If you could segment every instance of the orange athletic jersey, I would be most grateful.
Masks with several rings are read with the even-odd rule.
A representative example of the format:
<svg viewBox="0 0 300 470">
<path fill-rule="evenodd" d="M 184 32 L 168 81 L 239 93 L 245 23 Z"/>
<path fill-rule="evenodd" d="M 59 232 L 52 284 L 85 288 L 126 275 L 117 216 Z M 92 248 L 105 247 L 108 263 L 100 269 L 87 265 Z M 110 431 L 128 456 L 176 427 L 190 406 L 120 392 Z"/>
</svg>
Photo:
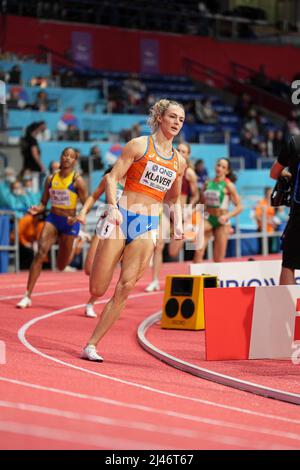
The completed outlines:
<svg viewBox="0 0 300 470">
<path fill-rule="evenodd" d="M 152 136 L 149 136 L 145 153 L 141 158 L 132 164 L 127 173 L 125 186 L 124 190 L 127 190 L 142 193 L 155 199 L 160 202 L 162 202 L 165 196 L 165 194 L 172 186 L 178 174 L 178 159 L 176 150 L 173 149 L 171 158 L 167 158 L 162 155 L 156 150 L 154 141 Z"/>
</svg>

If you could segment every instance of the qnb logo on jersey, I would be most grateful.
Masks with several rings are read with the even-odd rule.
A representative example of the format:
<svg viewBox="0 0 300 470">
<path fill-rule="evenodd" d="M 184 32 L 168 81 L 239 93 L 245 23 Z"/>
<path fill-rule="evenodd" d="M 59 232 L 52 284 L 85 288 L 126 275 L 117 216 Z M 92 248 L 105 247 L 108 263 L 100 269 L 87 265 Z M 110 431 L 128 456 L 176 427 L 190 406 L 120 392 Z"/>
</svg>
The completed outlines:
<svg viewBox="0 0 300 470">
<path fill-rule="evenodd" d="M 166 176 L 170 178 L 173 176 L 173 171 L 166 168 L 162 166 L 154 165 L 153 164 L 152 171 L 156 173 L 157 172 L 162 175 Z"/>
</svg>

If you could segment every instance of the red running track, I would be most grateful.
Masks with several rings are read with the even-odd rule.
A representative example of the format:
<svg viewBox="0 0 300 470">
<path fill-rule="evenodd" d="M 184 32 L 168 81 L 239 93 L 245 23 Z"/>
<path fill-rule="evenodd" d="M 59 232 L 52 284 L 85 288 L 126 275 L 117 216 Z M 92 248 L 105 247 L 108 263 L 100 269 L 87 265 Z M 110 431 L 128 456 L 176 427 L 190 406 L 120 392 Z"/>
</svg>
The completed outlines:
<svg viewBox="0 0 300 470">
<path fill-rule="evenodd" d="M 1 331 L 0 338 L 6 344 L 6 363 L 0 365 L 0 449 L 7 449 L 233 449 L 300 449 L 300 410 L 297 406 L 260 397 L 203 380 L 175 369 L 150 356 L 137 344 L 136 333 L 138 326 L 144 318 L 161 309 L 163 292 L 148 294 L 143 291 L 150 279 L 150 269 L 133 291 L 122 317 L 101 342 L 99 350 L 106 360 L 103 364 L 87 362 L 80 359 L 80 352 L 97 321 L 83 316 L 83 307 L 88 295 L 88 281 L 83 273 L 43 273 L 33 295 L 33 308 L 26 310 L 17 310 L 14 305 L 24 291 L 26 274 L 0 276 Z M 188 345 L 172 332 L 163 345 L 191 355 L 191 346 L 197 347 L 196 335 Z M 168 273 L 188 273 L 188 265 L 164 264 L 162 277 Z M 151 340 L 161 343 L 160 331 L 155 338 L 155 327 L 151 333 Z M 112 292 L 118 273 L 104 298 L 108 299 Z M 249 364 L 246 374 L 253 373 Z M 228 366 L 224 363 L 224 373 Z M 101 304 L 96 308 L 101 311 Z"/>
</svg>

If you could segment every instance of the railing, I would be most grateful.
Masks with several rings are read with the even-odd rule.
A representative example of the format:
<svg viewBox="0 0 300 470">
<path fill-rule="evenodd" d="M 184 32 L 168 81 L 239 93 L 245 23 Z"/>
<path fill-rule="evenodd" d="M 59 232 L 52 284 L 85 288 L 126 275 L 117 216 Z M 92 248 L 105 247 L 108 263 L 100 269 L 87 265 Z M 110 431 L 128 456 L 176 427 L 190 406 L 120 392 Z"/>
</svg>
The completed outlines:
<svg viewBox="0 0 300 470">
<path fill-rule="evenodd" d="M 259 72 L 245 66 L 237 64 L 233 62 L 231 64 L 233 73 L 232 76 L 227 75 L 217 70 L 202 64 L 190 58 L 184 58 L 182 64 L 183 72 L 191 78 L 199 81 L 209 86 L 226 90 L 236 95 L 240 95 L 245 92 L 253 98 L 257 106 L 263 107 L 280 115 L 286 117 L 288 116 L 293 107 L 292 103 L 276 96 L 273 94 L 250 83 L 250 72 L 258 74 Z"/>
<path fill-rule="evenodd" d="M 15 212 L 8 210 L 0 210 L 0 217 L 4 215 L 6 215 L 12 218 L 14 227 L 13 228 L 14 240 L 14 244 L 10 245 L 0 245 L 0 251 L 5 252 L 10 252 L 14 253 L 14 258 L 15 272 L 19 272 L 20 265 L 19 254 L 19 242 L 18 225 L 18 221 Z"/>
</svg>

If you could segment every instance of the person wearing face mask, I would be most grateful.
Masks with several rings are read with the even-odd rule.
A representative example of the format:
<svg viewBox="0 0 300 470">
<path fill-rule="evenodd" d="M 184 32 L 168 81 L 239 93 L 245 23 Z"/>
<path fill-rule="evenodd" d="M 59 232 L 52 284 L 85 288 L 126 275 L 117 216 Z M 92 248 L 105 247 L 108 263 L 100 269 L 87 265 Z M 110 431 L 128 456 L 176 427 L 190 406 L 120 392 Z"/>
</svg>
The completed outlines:
<svg viewBox="0 0 300 470">
<path fill-rule="evenodd" d="M 4 209 L 7 208 L 8 203 L 8 199 L 11 189 L 10 187 L 11 183 L 15 182 L 16 180 L 16 174 L 14 169 L 10 167 L 6 167 L 4 171 L 4 180 L 0 182 L 0 208 Z"/>
<path fill-rule="evenodd" d="M 25 193 L 27 196 L 30 202 L 30 206 L 38 204 L 39 201 L 41 196 L 40 192 L 35 192 L 33 189 L 33 182 L 31 174 L 27 173 L 29 174 L 24 174 L 23 179 L 22 177 L 22 182 L 24 189 Z"/>
<path fill-rule="evenodd" d="M 30 201 L 20 181 L 16 180 L 10 184 L 10 193 L 7 198 L 7 208 L 15 212 L 17 217 L 17 218 L 21 218 L 25 214 L 27 210 L 30 206 Z"/>
</svg>

